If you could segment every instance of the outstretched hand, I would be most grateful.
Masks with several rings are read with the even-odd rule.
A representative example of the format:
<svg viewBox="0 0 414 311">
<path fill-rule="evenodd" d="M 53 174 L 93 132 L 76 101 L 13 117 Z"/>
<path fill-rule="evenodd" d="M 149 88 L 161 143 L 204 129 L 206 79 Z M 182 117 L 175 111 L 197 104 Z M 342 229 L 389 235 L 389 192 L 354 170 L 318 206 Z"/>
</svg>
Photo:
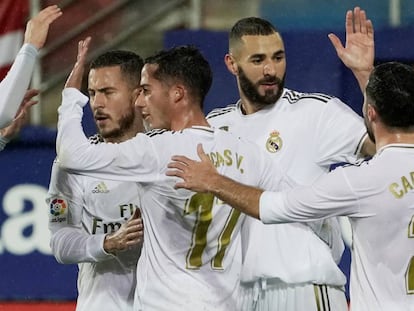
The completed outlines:
<svg viewBox="0 0 414 311">
<path fill-rule="evenodd" d="M 79 41 L 78 45 L 78 49 L 77 60 L 66 82 L 65 87 L 65 88 L 69 88 L 70 87 L 75 88 L 79 90 L 81 89 L 82 81 L 85 69 L 86 60 L 90 42 L 91 41 L 91 37 L 87 37 L 86 39 Z"/>
<path fill-rule="evenodd" d="M 122 224 L 120 228 L 116 231 L 112 233 L 106 235 L 104 242 L 104 250 L 109 253 L 117 253 L 115 252 L 126 250 L 130 247 L 132 247 L 142 242 L 143 236 L 143 222 L 141 217 L 141 213 L 138 207 L 134 212 L 134 213 L 128 221 Z"/>
<path fill-rule="evenodd" d="M 24 37 L 24 43 L 29 43 L 33 45 L 38 49 L 40 49 L 44 46 L 47 36 L 49 30 L 49 26 L 58 18 L 62 15 L 61 9 L 56 5 L 51 5 L 42 10 L 27 23 L 26 29 Z"/>
<path fill-rule="evenodd" d="M 168 165 L 169 170 L 166 173 L 167 176 L 175 176 L 183 179 L 183 181 L 175 183 L 175 188 L 182 188 L 202 193 L 205 192 L 209 192 L 213 189 L 214 181 L 213 177 L 219 174 L 208 156 L 204 151 L 202 145 L 198 143 L 197 152 L 201 161 L 192 160 L 184 156 L 176 155 L 172 157 L 172 161 Z"/>
<path fill-rule="evenodd" d="M 374 30 L 371 20 L 367 19 L 366 12 L 358 7 L 355 7 L 353 11 L 349 10 L 346 14 L 345 29 L 346 27 L 346 39 L 345 46 L 343 46 L 339 38 L 335 34 L 331 33 L 328 36 L 336 51 L 339 57 L 345 65 L 355 73 L 357 71 L 364 71 L 369 72 L 373 69 L 375 53 L 374 40 Z"/>
<path fill-rule="evenodd" d="M 39 94 L 39 91 L 35 89 L 29 89 L 25 94 L 25 95 L 13 121 L 7 127 L 0 129 L 0 135 L 6 139 L 9 140 L 16 136 L 20 131 L 23 126 L 27 123 L 28 116 L 28 112 L 31 106 L 35 105 L 39 101 L 33 100 L 33 97 Z"/>
</svg>

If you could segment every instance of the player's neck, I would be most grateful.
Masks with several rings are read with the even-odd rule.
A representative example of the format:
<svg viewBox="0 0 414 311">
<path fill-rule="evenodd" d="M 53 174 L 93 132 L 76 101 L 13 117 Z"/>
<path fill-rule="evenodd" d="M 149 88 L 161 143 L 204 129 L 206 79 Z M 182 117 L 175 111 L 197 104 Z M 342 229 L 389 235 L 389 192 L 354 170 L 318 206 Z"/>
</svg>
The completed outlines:
<svg viewBox="0 0 414 311">
<path fill-rule="evenodd" d="M 125 131 L 120 135 L 113 137 L 109 137 L 103 138 L 104 142 L 109 143 L 120 143 L 130 139 L 136 136 L 138 132 L 144 132 L 141 130 L 142 131 L 135 130 L 131 130 L 129 131 Z"/>
<path fill-rule="evenodd" d="M 192 110 L 188 110 L 184 113 L 180 113 L 176 117 L 172 118 L 171 125 L 171 130 L 177 131 L 181 130 L 185 128 L 189 128 L 193 126 L 205 126 L 209 127 L 210 126 L 207 121 L 204 114 L 201 110 L 197 109 L 190 109 Z"/>
<path fill-rule="evenodd" d="M 246 115 L 252 114 L 257 112 L 261 110 L 266 106 L 258 104 L 257 104 L 250 101 L 242 98 L 241 101 L 241 109 L 243 114 Z"/>
<path fill-rule="evenodd" d="M 377 135 L 376 140 L 376 149 L 378 150 L 383 147 L 390 144 L 414 144 L 414 131 L 409 131 L 405 132 L 396 130 L 389 130 L 379 135 Z"/>
</svg>

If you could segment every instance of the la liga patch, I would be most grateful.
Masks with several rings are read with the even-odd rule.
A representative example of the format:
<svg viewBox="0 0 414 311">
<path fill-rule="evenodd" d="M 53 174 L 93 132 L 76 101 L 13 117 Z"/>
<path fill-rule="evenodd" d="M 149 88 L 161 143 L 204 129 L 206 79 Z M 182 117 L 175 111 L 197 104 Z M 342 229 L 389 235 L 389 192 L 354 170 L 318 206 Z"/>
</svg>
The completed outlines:
<svg viewBox="0 0 414 311">
<path fill-rule="evenodd" d="M 56 198 L 51 201 L 50 206 L 50 221 L 53 222 L 61 222 L 66 221 L 67 217 L 67 207 L 68 205 L 65 199 L 60 198 Z"/>
</svg>

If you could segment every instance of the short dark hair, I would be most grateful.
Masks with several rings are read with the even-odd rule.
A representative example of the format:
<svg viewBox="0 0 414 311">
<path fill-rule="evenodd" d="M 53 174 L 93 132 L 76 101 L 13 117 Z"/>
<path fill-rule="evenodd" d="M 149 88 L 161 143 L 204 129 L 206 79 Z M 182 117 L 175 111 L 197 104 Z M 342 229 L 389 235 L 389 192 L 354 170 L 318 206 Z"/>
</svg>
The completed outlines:
<svg viewBox="0 0 414 311">
<path fill-rule="evenodd" d="M 250 35 L 256 36 L 261 35 L 265 36 L 270 35 L 274 33 L 278 33 L 278 30 L 268 21 L 261 18 L 255 17 L 249 17 L 238 20 L 233 26 L 229 34 L 229 43 L 230 47 L 239 42 L 243 36 Z"/>
<path fill-rule="evenodd" d="M 370 76 L 366 89 L 366 95 L 373 102 L 370 102 L 376 109 L 382 121 L 386 126 L 404 128 L 414 126 L 414 67 L 397 62 L 386 62 L 375 67 Z"/>
<path fill-rule="evenodd" d="M 102 54 L 92 61 L 90 65 L 90 69 L 96 69 L 106 67 L 119 66 L 122 74 L 127 80 L 131 87 L 137 87 L 140 85 L 141 73 L 142 68 L 144 63 L 142 58 L 137 54 L 131 51 L 121 50 L 112 50 Z"/>
<path fill-rule="evenodd" d="M 173 83 L 177 81 L 181 82 L 187 87 L 190 94 L 199 101 L 200 106 L 203 107 L 203 104 L 205 97 L 210 89 L 212 82 L 212 71 L 208 62 L 197 48 L 191 45 L 184 45 L 161 51 L 154 55 L 149 57 L 145 60 L 145 64 L 156 64 L 158 66 L 154 73 L 154 78 L 165 83 Z"/>
</svg>

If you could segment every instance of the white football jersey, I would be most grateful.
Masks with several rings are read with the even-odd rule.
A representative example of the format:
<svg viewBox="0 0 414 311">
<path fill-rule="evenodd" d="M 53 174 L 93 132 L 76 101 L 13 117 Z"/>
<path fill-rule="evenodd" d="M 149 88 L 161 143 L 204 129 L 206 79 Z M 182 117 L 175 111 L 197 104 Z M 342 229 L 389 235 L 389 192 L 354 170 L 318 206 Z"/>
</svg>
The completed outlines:
<svg viewBox="0 0 414 311">
<path fill-rule="evenodd" d="M 278 188 L 283 186 L 283 175 L 254 144 L 241 140 L 223 130 L 214 130 L 208 127 L 194 127 L 178 131 L 156 130 L 146 134 L 139 134 L 134 138 L 119 144 L 105 144 L 91 145 L 87 143 L 81 127 L 82 107 L 88 99 L 75 89 L 64 89 L 63 94 L 63 101 L 59 111 L 59 120 L 57 145 L 58 155 L 62 165 L 97 178 L 108 178 L 139 182 L 142 214 L 144 222 L 144 243 L 137 271 L 137 284 L 135 310 L 218 310 L 227 311 L 236 310 L 241 264 L 240 227 L 245 216 L 208 194 L 199 194 L 183 189 L 177 190 L 173 188 L 178 178 L 166 176 L 167 165 L 173 155 L 181 154 L 193 159 L 198 159 L 196 148 L 197 144 L 202 143 L 204 149 L 220 172 L 248 184 L 264 187 L 273 187 Z"/>
<path fill-rule="evenodd" d="M 7 126 L 14 118 L 23 99 L 26 91 L 28 89 L 32 76 L 38 51 L 32 44 L 24 44 L 19 51 L 9 71 L 4 79 L 0 83 L 0 92 L 1 96 L 0 101 L 0 128 Z"/>
<path fill-rule="evenodd" d="M 240 137 L 253 141 L 276 163 L 282 168 L 289 178 L 300 185 L 310 184 L 318 177 L 329 170 L 331 163 L 348 162 L 355 159 L 365 132 L 362 119 L 338 99 L 327 95 L 316 93 L 307 94 L 285 89 L 283 95 L 276 103 L 253 114 L 243 115 L 239 104 L 213 110 L 206 118 L 213 127 L 225 129 Z M 252 282 L 262 278 L 277 278 L 286 283 L 311 283 L 335 285 L 345 285 L 346 278 L 337 266 L 344 248 L 337 219 L 307 224 L 290 224 L 266 226 L 249 216 L 243 228 L 243 263 L 242 282 Z"/>
<path fill-rule="evenodd" d="M 353 166 L 341 167 L 322 177 L 310 187 L 293 189 L 286 193 L 264 193 L 260 202 L 261 207 L 260 214 L 262 221 L 266 223 L 275 223 L 289 221 L 304 221 L 332 216 L 345 215 L 349 217 L 353 233 L 353 241 L 350 290 L 351 311 L 414 311 L 414 145 L 398 144 L 391 144 L 380 149 L 372 160 Z"/>
<path fill-rule="evenodd" d="M 104 252 L 103 243 L 105 235 L 119 229 L 121 225 L 129 219 L 139 205 L 138 188 L 135 182 L 122 182 L 73 174 L 61 168 L 56 159 L 53 164 L 47 200 L 49 211 L 49 228 L 52 234 L 51 247 L 56 259 L 61 263 L 78 263 L 79 270 L 78 279 L 78 294 L 76 311 L 113 310 L 125 311 L 133 309 L 133 301 L 136 284 L 136 268 L 141 249 L 141 245 L 119 253 L 115 256 Z"/>
</svg>

